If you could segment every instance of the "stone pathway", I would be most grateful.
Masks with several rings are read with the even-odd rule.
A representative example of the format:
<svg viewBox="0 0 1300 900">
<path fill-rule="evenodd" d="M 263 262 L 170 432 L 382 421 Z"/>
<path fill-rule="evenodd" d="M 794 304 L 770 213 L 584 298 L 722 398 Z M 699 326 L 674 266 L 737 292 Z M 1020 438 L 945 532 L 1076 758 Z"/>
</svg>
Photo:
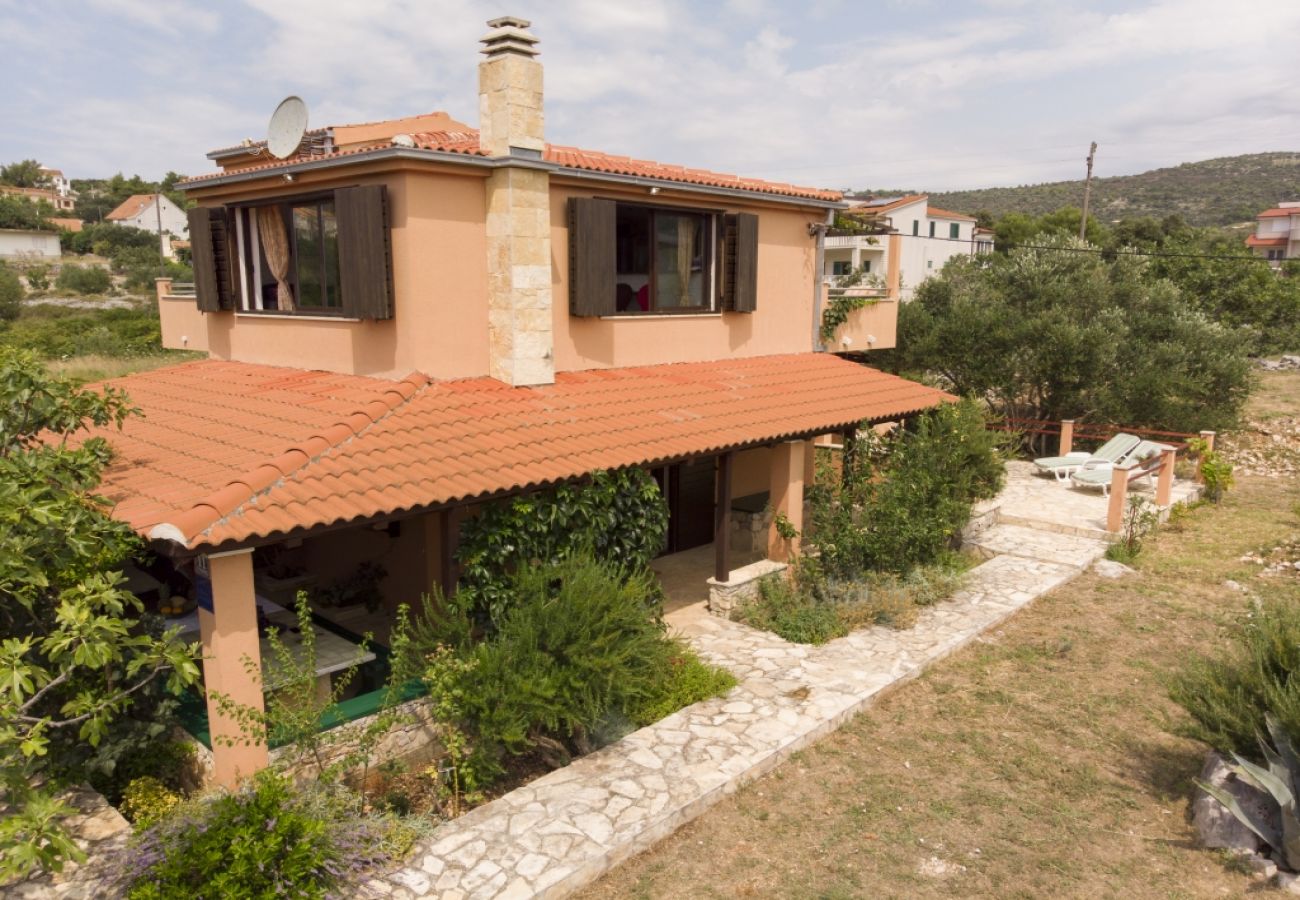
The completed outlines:
<svg viewBox="0 0 1300 900">
<path fill-rule="evenodd" d="M 438 828 L 416 851 L 409 867 L 366 884 L 374 894 L 398 898 L 519 898 L 564 896 L 589 883 L 621 861 L 653 845 L 727 795 L 841 725 L 885 689 L 906 680 L 997 625 L 1040 596 L 1069 581 L 1105 552 L 1105 542 L 1096 538 L 995 523 L 972 539 L 979 552 L 992 558 L 972 570 L 954 599 L 923 610 L 915 627 L 905 631 L 871 627 L 818 647 L 790 644 L 777 636 L 697 612 L 675 616 L 672 623 L 702 657 L 735 673 L 741 683 L 724 697 L 696 704 Z"/>
</svg>

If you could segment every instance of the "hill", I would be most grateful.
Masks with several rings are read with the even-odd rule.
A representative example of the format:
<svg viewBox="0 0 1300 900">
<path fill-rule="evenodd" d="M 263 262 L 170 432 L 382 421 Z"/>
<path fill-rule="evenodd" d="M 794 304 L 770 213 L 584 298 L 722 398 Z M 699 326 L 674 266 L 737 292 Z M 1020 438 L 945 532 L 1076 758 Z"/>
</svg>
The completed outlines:
<svg viewBox="0 0 1300 900">
<path fill-rule="evenodd" d="M 1091 201 L 1093 214 L 1103 223 L 1131 217 L 1181 215 L 1189 224 L 1201 226 L 1224 226 L 1250 221 L 1260 212 L 1283 200 L 1300 200 L 1300 152 L 1273 152 L 1212 159 L 1131 175 L 1094 178 Z M 1083 179 L 1042 184 L 948 192 L 930 193 L 930 200 L 935 206 L 971 214 L 986 209 L 996 217 L 1012 211 L 1040 216 L 1065 206 L 1082 206 Z"/>
</svg>

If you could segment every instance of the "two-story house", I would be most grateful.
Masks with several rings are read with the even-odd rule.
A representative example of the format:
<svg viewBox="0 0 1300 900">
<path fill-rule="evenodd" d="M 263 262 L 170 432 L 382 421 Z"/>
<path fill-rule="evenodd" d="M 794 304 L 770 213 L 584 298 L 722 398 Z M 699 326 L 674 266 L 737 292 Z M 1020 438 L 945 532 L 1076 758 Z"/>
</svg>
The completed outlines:
<svg viewBox="0 0 1300 900">
<path fill-rule="evenodd" d="M 155 233 L 160 237 L 160 251 L 168 258 L 174 258 L 173 238 L 184 239 L 188 237 L 188 218 L 186 212 L 163 193 L 131 195 L 104 217 L 106 221 L 124 227 L 130 227 Z"/>
<path fill-rule="evenodd" d="M 383 615 L 436 585 L 454 591 L 459 523 L 483 503 L 613 469 L 641 467 L 656 473 L 671 512 L 668 553 L 714 545 L 699 579 L 731 580 L 732 510 L 739 498 L 783 514 L 799 528 L 815 437 L 854 433 L 860 422 L 896 421 L 949 399 L 945 394 L 821 350 L 823 234 L 842 201 L 839 193 L 633 159 L 553 144 L 544 136 L 542 66 L 527 21 L 506 17 L 491 21 L 479 70 L 478 129 L 438 112 L 392 121 L 315 129 L 287 160 L 270 157 L 262 144 L 243 144 L 210 153 L 220 170 L 186 182 L 196 292 L 180 297 L 159 283 L 164 343 L 207 350 L 208 359 L 117 379 L 144 414 L 107 435 L 119 452 L 102 489 L 159 555 L 195 578 L 206 684 L 253 708 L 263 705 L 261 688 L 244 667 L 262 658 L 257 622 L 277 586 L 345 575 L 367 561 L 383 563 Z M 206 711 L 216 780 L 226 783 L 267 763 L 268 747 L 222 743 L 238 729 L 210 700 Z M 895 304 L 857 310 L 843 329 L 877 335 L 876 347 L 893 346 Z M 324 629 L 346 640 L 357 632 L 337 610 L 320 610 Z M 773 530 L 764 549 L 781 560 L 792 547 Z"/>
<path fill-rule="evenodd" d="M 1276 207 L 1258 214 L 1255 233 L 1247 237 L 1246 244 L 1256 255 L 1266 258 L 1276 268 L 1284 261 L 1290 259 L 1300 259 L 1300 201 L 1280 202 Z"/>
<path fill-rule="evenodd" d="M 833 229 L 826 239 L 824 277 L 833 283 L 848 275 L 860 272 L 879 277 L 888 298 L 909 300 L 920 282 L 936 274 L 951 257 L 992 250 L 976 239 L 976 218 L 930 206 L 926 194 L 913 194 L 902 196 L 850 201 L 843 218 L 855 227 L 844 229 Z"/>
</svg>

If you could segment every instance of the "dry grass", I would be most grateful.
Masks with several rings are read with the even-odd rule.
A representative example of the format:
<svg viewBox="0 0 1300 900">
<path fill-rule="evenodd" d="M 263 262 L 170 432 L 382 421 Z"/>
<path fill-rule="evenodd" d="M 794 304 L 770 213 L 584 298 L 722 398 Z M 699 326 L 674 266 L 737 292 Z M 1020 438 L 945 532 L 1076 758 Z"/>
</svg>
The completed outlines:
<svg viewBox="0 0 1300 900">
<path fill-rule="evenodd" d="M 114 378 L 137 372 L 147 371 L 203 357 L 207 354 L 177 351 L 141 357 L 113 357 L 98 355 L 84 355 L 61 360 L 50 360 L 46 365 L 51 373 L 70 377 L 82 382 L 91 382 Z"/>
<path fill-rule="evenodd" d="M 836 733 L 733 796 L 653 849 L 614 871 L 586 893 L 586 897 L 1221 897 L 1266 890 L 1216 852 L 1197 848 L 1188 818 L 1191 778 L 1199 772 L 1205 748 L 1172 733 L 1183 714 L 1167 699 L 1162 679 L 1192 652 L 1213 652 L 1221 643 L 1224 626 L 1243 610 L 1242 596 L 1223 587 L 1225 578 L 1300 597 L 1295 581 L 1270 587 L 1240 555 L 1276 543 L 1300 527 L 1294 509 L 1300 494 L 1297 481 L 1250 477 L 1217 508 L 1199 508 L 1153 539 L 1136 564 L 1140 574 L 1117 583 L 1088 574 L 1036 603 L 1000 629 L 891 694 Z M 1269 377 L 1260 412 L 1293 415 L 1300 406 L 1300 376 Z M 963 868 L 944 876 L 922 874 L 918 866 L 933 857 Z"/>
</svg>

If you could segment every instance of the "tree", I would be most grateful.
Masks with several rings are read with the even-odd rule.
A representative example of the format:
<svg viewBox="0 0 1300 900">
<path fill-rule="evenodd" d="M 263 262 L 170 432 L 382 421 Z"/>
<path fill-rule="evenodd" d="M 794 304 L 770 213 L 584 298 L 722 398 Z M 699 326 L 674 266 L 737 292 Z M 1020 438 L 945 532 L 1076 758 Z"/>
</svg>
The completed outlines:
<svg viewBox="0 0 1300 900">
<path fill-rule="evenodd" d="M 899 309 L 898 348 L 888 360 L 896 370 L 933 373 L 958 393 L 986 399 L 996 413 L 1011 417 L 1054 420 L 1073 418 L 1190 432 L 1232 425 L 1249 391 L 1250 369 L 1246 354 L 1246 334 L 1214 321 L 1187 302 L 1176 286 L 1161 278 L 1144 258 L 1126 253 L 1111 261 L 1076 238 L 1038 238 L 1048 249 L 1020 249 L 989 257 L 957 259 L 919 287 L 915 300 Z"/>
<path fill-rule="evenodd" d="M 43 171 L 40 163 L 33 159 L 26 159 L 0 167 L 0 183 L 17 187 L 32 188 L 48 186 L 49 181 L 48 177 Z"/>
<path fill-rule="evenodd" d="M 21 304 L 24 293 L 24 289 L 17 273 L 0 261 L 0 321 L 11 321 L 17 318 L 21 310 Z"/>
<path fill-rule="evenodd" d="M 33 203 L 25 197 L 12 195 L 0 195 L 0 229 L 37 230 L 56 230 L 53 226 L 46 221 L 46 217 L 54 210 L 47 202 Z"/>
<path fill-rule="evenodd" d="M 76 439 L 88 426 L 120 426 L 134 411 L 124 393 L 111 387 L 95 393 L 49 375 L 32 354 L 5 350 L 0 356 L 0 472 L 0 528 L 6 536 L 0 551 L 0 799 L 13 813 L 0 821 L 0 880 L 40 867 L 54 869 L 80 854 L 59 823 L 69 811 L 54 794 L 64 782 L 84 780 L 87 756 L 120 739 L 119 723 L 161 684 L 175 694 L 198 678 L 193 648 L 144 626 L 140 601 L 121 586 L 120 564 L 141 548 L 131 528 L 107 516 L 107 503 L 93 493 L 112 454 L 103 438 Z"/>
</svg>

